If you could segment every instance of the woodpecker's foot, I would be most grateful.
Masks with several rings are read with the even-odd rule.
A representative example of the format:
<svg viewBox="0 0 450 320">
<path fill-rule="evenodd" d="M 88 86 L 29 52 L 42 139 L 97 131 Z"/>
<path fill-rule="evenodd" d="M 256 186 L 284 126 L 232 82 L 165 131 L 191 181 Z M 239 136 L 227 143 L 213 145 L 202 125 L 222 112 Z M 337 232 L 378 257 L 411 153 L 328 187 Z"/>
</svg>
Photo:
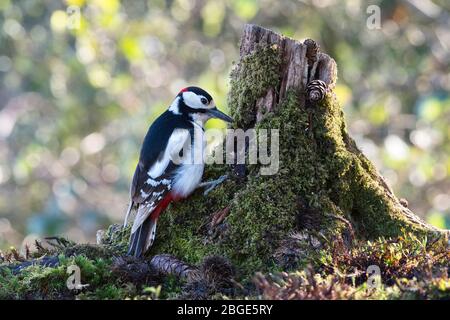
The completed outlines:
<svg viewBox="0 0 450 320">
<path fill-rule="evenodd" d="M 199 186 L 200 187 L 205 188 L 205 190 L 203 194 L 206 195 L 214 189 L 220 184 L 226 180 L 228 179 L 228 175 L 222 175 L 222 176 L 215 180 L 200 183 Z"/>
</svg>

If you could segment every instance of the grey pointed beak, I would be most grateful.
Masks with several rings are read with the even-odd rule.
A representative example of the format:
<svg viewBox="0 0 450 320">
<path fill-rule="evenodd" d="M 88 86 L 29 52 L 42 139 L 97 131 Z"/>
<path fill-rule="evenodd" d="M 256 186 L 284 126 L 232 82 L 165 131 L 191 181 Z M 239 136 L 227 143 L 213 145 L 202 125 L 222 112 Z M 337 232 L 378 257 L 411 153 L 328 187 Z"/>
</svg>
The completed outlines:
<svg viewBox="0 0 450 320">
<path fill-rule="evenodd" d="M 227 122 L 233 122 L 233 119 L 229 116 L 224 113 L 215 107 L 207 111 L 211 116 L 211 117 L 220 119 Z"/>
</svg>

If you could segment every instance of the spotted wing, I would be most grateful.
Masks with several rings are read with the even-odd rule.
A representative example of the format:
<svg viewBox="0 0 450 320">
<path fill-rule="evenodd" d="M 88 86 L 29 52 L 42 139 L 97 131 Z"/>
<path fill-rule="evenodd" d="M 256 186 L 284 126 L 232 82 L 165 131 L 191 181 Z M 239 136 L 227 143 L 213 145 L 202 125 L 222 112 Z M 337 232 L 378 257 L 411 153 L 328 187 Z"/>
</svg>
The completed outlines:
<svg viewBox="0 0 450 320">
<path fill-rule="evenodd" d="M 146 183 L 140 188 L 139 192 L 133 199 L 138 205 L 138 209 L 136 217 L 134 221 L 132 229 L 133 234 L 144 222 L 150 215 L 158 205 L 169 193 L 172 187 L 173 181 L 173 174 L 178 166 L 175 165 L 171 162 L 168 167 L 167 173 L 155 178 L 148 177 Z"/>
</svg>

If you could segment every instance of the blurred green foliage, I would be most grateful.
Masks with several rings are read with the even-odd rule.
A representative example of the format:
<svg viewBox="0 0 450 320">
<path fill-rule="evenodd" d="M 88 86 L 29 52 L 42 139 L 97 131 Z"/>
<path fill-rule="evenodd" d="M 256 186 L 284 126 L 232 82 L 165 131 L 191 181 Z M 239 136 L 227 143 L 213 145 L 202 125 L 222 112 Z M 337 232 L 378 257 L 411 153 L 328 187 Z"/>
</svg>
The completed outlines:
<svg viewBox="0 0 450 320">
<path fill-rule="evenodd" d="M 96 229 L 121 220 L 126 209 L 128 188 L 142 139 L 151 121 L 166 108 L 180 88 L 188 84 L 199 85 L 211 92 L 220 106 L 225 109 L 229 70 L 239 54 L 238 42 L 244 23 L 256 23 L 298 39 L 313 38 L 319 42 L 323 50 L 335 58 L 340 69 L 336 92 L 345 109 L 350 130 L 359 145 L 385 176 L 399 196 L 407 198 L 411 209 L 439 227 L 450 227 L 450 95 L 450 3 L 445 0 L 373 1 L 381 10 L 381 29 L 367 28 L 367 5 L 363 1 L 311 0 L 292 1 L 282 0 L 213 0 L 124 0 L 62 0 L 0 0 L 0 247 L 31 241 L 35 236 L 64 234 L 76 241 L 94 241 Z M 219 122 L 211 121 L 210 126 L 221 126 Z"/>
</svg>

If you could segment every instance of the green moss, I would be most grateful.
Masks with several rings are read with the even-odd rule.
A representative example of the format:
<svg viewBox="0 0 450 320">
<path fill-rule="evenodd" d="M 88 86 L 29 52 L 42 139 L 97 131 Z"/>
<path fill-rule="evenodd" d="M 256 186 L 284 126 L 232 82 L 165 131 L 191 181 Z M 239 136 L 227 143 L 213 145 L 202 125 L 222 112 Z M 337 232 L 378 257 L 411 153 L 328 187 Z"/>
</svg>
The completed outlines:
<svg viewBox="0 0 450 320">
<path fill-rule="evenodd" d="M 394 205 L 392 200 L 387 197 L 383 188 L 376 179 L 376 169 L 355 146 L 353 141 L 348 136 L 345 126 L 344 116 L 341 108 L 333 95 L 328 95 L 314 110 L 313 116 L 314 126 L 314 135 L 319 147 L 319 152 L 324 166 L 327 170 L 327 180 L 325 184 L 330 191 L 329 196 L 350 219 L 355 222 L 360 234 L 370 238 L 375 238 L 381 236 L 397 236 L 402 234 L 406 231 L 413 231 L 425 235 L 426 231 L 421 225 L 408 222 L 403 213 Z"/>
<path fill-rule="evenodd" d="M 99 300 L 116 300 L 128 298 L 133 296 L 137 294 L 136 290 L 131 290 L 131 291 L 126 288 L 124 288 L 112 283 L 107 283 L 102 286 L 91 291 L 83 292 L 77 295 L 77 299 L 84 300 L 92 299 Z"/>
<path fill-rule="evenodd" d="M 270 87 L 277 89 L 280 79 L 281 56 L 279 48 L 275 45 L 272 46 L 260 48 L 243 58 L 239 65 L 232 71 L 231 78 L 231 88 L 228 101 L 232 117 L 235 121 L 235 125 L 240 128 L 249 128 L 255 121 L 255 103 Z"/>
<path fill-rule="evenodd" d="M 58 268 L 41 268 L 37 266 L 32 266 L 27 268 L 18 276 L 14 275 L 9 269 L 2 270 L 0 276 L 0 299 L 41 299 L 44 297 L 56 297 L 62 295 L 54 295 L 60 291 L 60 285 L 62 278 L 62 269 Z M 58 283 L 53 285 L 52 281 Z"/>
<path fill-rule="evenodd" d="M 107 230 L 103 232 L 100 242 L 108 250 L 114 254 L 118 255 L 123 254 L 127 252 L 130 233 L 131 231 L 131 226 L 127 226 L 125 229 L 122 225 L 116 224 L 112 224 L 114 225 L 109 226 Z"/>
<path fill-rule="evenodd" d="M 57 266 L 48 267 L 39 264 L 37 259 L 34 264 L 24 268 L 19 272 L 14 273 L 7 263 L 0 268 L 0 299 L 72 299 L 76 297 L 86 299 L 92 298 L 103 299 L 113 299 L 124 298 L 128 296 L 137 294 L 132 287 L 122 283 L 120 279 L 111 270 L 113 255 L 117 252 L 110 247 L 86 244 L 78 244 L 51 250 L 45 252 L 45 256 L 48 255 L 56 256 Z M 66 283 L 69 277 L 68 268 L 75 265 L 80 268 L 81 284 L 89 284 L 84 290 L 69 290 Z M 38 257 L 38 252 L 34 254 Z"/>
<path fill-rule="evenodd" d="M 64 255 L 69 257 L 74 256 L 78 256 L 82 255 L 90 259 L 95 259 L 100 258 L 104 259 L 111 258 L 114 253 L 114 251 L 107 247 L 98 245 L 90 244 L 77 244 L 63 249 L 62 251 Z"/>
<path fill-rule="evenodd" d="M 0 280 L 1 285 L 0 298 L 7 299 L 25 299 L 29 298 L 38 299 L 62 299 L 71 298 L 78 292 L 70 291 L 67 287 L 66 282 L 68 278 L 67 268 L 72 265 L 76 265 L 80 268 L 81 274 L 81 284 L 88 284 L 94 290 L 100 290 L 112 280 L 109 269 L 110 261 L 99 258 L 92 260 L 84 256 L 77 256 L 69 258 L 60 254 L 58 267 L 46 267 L 38 265 L 32 265 L 22 270 L 19 274 L 15 275 L 8 269 L 2 269 Z"/>
</svg>

